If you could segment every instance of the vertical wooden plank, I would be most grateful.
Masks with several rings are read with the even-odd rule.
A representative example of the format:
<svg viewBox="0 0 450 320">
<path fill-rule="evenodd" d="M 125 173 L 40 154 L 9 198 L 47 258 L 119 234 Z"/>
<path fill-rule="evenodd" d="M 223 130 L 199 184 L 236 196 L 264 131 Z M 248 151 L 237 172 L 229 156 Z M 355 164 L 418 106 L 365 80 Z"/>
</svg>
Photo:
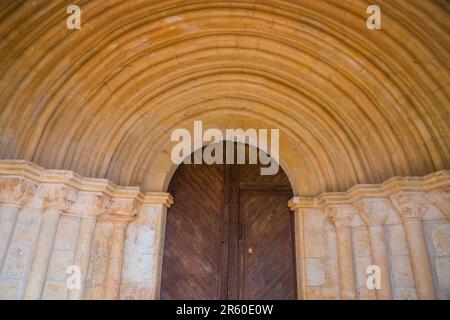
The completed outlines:
<svg viewBox="0 0 450 320">
<path fill-rule="evenodd" d="M 221 250 L 220 273 L 220 286 L 219 290 L 220 294 L 220 299 L 224 300 L 228 299 L 228 279 L 229 251 L 230 243 L 229 239 L 230 231 L 231 198 L 231 165 L 224 165 L 224 204 L 222 210 L 222 231 Z"/>
<path fill-rule="evenodd" d="M 239 186 L 238 171 L 236 165 L 231 165 L 231 192 L 230 221 L 229 228 L 230 226 L 229 241 L 230 245 L 229 250 L 229 258 L 228 281 L 228 299 L 236 300 L 239 296 L 239 231 L 238 212 Z"/>
</svg>

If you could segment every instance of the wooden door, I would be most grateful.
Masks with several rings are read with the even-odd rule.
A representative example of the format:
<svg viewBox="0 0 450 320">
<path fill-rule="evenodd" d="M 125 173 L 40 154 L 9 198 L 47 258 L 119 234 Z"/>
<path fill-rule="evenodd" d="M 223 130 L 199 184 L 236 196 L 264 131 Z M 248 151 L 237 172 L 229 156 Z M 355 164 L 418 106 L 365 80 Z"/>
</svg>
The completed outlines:
<svg viewBox="0 0 450 320">
<path fill-rule="evenodd" d="M 222 286 L 221 278 L 226 270 L 222 269 L 223 260 L 222 253 L 222 245 L 226 243 L 226 233 L 223 227 L 227 225 L 223 220 L 226 201 L 225 182 L 225 167 L 221 165 L 181 165 L 176 171 L 168 190 L 174 196 L 174 204 L 169 210 L 167 216 L 162 273 L 161 293 L 160 299 L 215 299 L 222 298 L 220 293 Z"/>
<path fill-rule="evenodd" d="M 240 195 L 240 203 L 239 207 L 241 223 L 240 256 L 240 268 L 241 280 L 239 284 L 239 298 L 252 300 L 267 299 L 289 300 L 296 299 L 292 238 L 292 215 L 286 205 L 291 197 L 289 192 L 247 191 L 242 191 Z"/>
<path fill-rule="evenodd" d="M 168 190 L 174 196 L 174 205 L 168 210 L 164 250 L 161 290 L 161 299 L 296 299 L 296 287 L 293 226 L 293 216 L 287 206 L 288 200 L 293 196 L 288 179 L 281 169 L 276 176 L 260 176 L 260 165 L 189 165 L 181 164 L 172 179 Z"/>
</svg>

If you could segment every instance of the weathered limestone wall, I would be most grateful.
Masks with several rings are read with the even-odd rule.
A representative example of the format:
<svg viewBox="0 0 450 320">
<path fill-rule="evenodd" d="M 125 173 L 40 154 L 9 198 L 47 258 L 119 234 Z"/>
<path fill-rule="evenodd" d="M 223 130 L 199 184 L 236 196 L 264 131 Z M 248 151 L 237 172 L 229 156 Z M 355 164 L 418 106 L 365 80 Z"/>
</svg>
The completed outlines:
<svg viewBox="0 0 450 320">
<path fill-rule="evenodd" d="M 55 170 L 46 170 L 24 161 L 0 161 L 0 299 L 153 299 L 158 298 L 162 247 L 166 209 L 171 203 L 171 196 L 165 193 L 140 193 L 138 187 L 117 187 L 106 180 L 82 178 L 69 171 Z M 80 289 L 69 289 L 67 283 L 73 273 L 70 266 L 77 266 L 80 271 Z"/>
<path fill-rule="evenodd" d="M 125 251 L 127 259 L 125 259 L 120 292 L 120 299 L 159 299 L 162 262 L 163 257 L 163 253 L 167 206 L 163 204 L 144 203 L 136 220 L 129 225 L 127 235 Z"/>
<path fill-rule="evenodd" d="M 290 205 L 295 214 L 298 286 L 299 296 L 304 299 L 450 299 L 450 171 L 440 171 L 421 178 L 393 178 L 381 185 L 358 185 L 352 188 L 348 192 L 323 194 L 315 198 L 292 198 Z M 381 276 L 381 290 L 369 290 L 366 285 L 367 277 L 367 268 L 371 265 L 380 266 Z"/>
<path fill-rule="evenodd" d="M 70 171 L 46 170 L 24 161 L 0 161 L 0 299 L 159 299 L 166 211 L 173 201 L 168 193 L 140 193 L 138 187 L 117 187 L 106 180 L 82 178 Z M 440 171 L 421 178 L 393 178 L 380 185 L 357 185 L 347 192 L 323 194 L 314 198 L 293 198 L 289 204 L 295 215 L 298 294 L 300 299 L 450 299 L 450 171 Z M 367 268 L 376 264 L 381 270 L 381 290 L 367 289 Z M 80 270 L 80 289 L 68 289 L 68 279 L 74 279 L 70 266 L 78 266 Z"/>
</svg>

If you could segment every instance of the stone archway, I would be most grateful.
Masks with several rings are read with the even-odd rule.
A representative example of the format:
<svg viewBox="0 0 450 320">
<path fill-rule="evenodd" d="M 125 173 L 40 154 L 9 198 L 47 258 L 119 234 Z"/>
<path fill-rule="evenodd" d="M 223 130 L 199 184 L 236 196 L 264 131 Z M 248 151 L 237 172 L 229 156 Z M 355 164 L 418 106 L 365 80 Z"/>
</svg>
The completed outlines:
<svg viewBox="0 0 450 320">
<path fill-rule="evenodd" d="M 158 299 L 166 212 L 172 201 L 166 190 L 175 167 L 170 160 L 170 133 L 177 128 L 189 128 L 194 120 L 203 120 L 209 128 L 279 128 L 283 156 L 280 162 L 289 178 L 296 198 L 291 202 L 296 221 L 299 297 L 307 299 L 450 299 L 450 226 L 449 179 L 450 158 L 448 38 L 450 15 L 444 1 L 376 1 L 383 11 L 383 30 L 369 30 L 365 24 L 367 1 L 237 1 L 151 1 L 95 0 L 82 2 L 82 30 L 65 30 L 66 1 L 0 1 L 0 193 L 0 246 L 0 296 L 13 298 L 82 297 L 89 299 Z M 61 277 L 68 262 L 85 266 L 83 292 L 67 294 Z M 375 261 L 388 276 L 381 292 L 366 289 L 365 268 Z M 105 207 L 98 204 L 104 200 L 113 203 Z M 51 223 L 40 224 L 41 218 Z"/>
</svg>

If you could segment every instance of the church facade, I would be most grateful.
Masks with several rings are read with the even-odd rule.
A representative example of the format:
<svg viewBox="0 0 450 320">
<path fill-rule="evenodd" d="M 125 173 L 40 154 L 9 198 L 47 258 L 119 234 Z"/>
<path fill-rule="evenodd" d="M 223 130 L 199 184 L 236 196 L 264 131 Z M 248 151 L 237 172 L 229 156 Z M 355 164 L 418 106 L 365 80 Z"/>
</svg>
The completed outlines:
<svg viewBox="0 0 450 320">
<path fill-rule="evenodd" d="M 376 6 L 364 0 L 350 1 L 125 1 L 111 0 L 69 5 L 64 1 L 2 1 L 0 12 L 0 299 L 437 299 L 450 300 L 450 197 L 449 8 L 446 1 L 432 0 L 414 2 L 379 0 Z M 262 165 L 245 162 L 173 161 L 178 137 L 199 135 L 195 124 L 202 122 L 201 137 L 184 145 L 192 155 L 202 151 L 221 159 L 209 145 L 230 140 L 235 151 L 243 144 L 247 161 L 252 150 L 278 169 L 264 176 Z"/>
</svg>

